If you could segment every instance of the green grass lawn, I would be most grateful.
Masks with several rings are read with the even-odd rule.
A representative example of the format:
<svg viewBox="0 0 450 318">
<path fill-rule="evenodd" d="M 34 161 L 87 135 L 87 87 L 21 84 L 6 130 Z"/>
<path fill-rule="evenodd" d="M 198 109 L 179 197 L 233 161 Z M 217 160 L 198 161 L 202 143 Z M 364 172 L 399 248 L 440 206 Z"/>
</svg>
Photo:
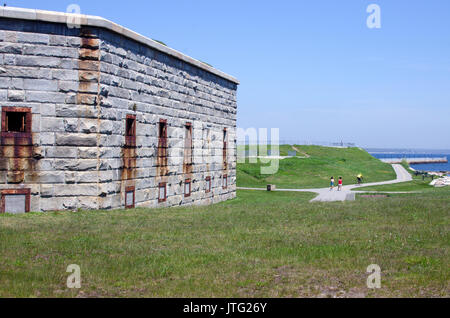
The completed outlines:
<svg viewBox="0 0 450 318">
<path fill-rule="evenodd" d="M 238 199 L 207 207 L 184 207 L 168 209 L 147 209 L 83 212 L 61 212 L 12 216 L 0 215 L 0 297 L 105 297 L 268 297 L 339 296 L 378 296 L 449 297 L 449 245 L 450 195 L 441 193 L 427 193 L 416 195 L 399 195 L 378 199 L 359 199 L 353 202 L 321 203 L 307 203 L 315 194 L 248 191 L 238 191 Z M 371 264 L 379 264 L 382 270 L 382 288 L 377 290 L 366 289 L 366 267 Z M 65 269 L 71 264 L 81 265 L 82 290 L 68 290 L 65 284 L 68 274 Z"/>
<path fill-rule="evenodd" d="M 436 188 L 428 184 L 432 181 L 429 179 L 424 181 L 420 180 L 413 180 L 413 181 L 394 184 L 377 186 L 364 187 L 353 189 L 355 191 L 376 191 L 397 192 L 395 191 L 402 192 L 441 192 L 450 194 L 450 187 Z"/>
<path fill-rule="evenodd" d="M 396 175 L 390 164 L 384 163 L 373 157 L 365 151 L 358 148 L 335 148 L 316 146 L 295 146 L 301 151 L 300 156 L 304 153 L 308 154 L 311 158 L 290 158 L 279 161 L 279 171 L 273 175 L 260 175 L 262 162 L 254 163 L 238 163 L 237 168 L 237 183 L 239 187 L 264 187 L 268 184 L 275 184 L 279 188 L 321 188 L 328 187 L 331 176 L 334 176 L 336 180 L 341 175 L 344 180 L 344 184 L 352 184 L 356 183 L 356 175 L 362 173 L 364 177 L 364 182 L 375 182 L 395 179 Z M 285 145 L 281 146 L 282 152 L 287 152 L 288 148 L 293 148 Z"/>
</svg>

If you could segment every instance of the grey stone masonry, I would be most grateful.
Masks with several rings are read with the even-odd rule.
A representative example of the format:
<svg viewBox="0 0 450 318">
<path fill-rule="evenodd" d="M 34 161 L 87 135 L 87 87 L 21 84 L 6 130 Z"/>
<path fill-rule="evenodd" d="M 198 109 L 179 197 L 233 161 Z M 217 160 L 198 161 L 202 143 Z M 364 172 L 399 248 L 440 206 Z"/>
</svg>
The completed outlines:
<svg viewBox="0 0 450 318">
<path fill-rule="evenodd" d="M 109 209 L 139 207 L 160 207 L 199 204 L 211 204 L 234 198 L 236 194 L 236 124 L 237 108 L 236 93 L 239 82 L 231 76 L 106 20 L 96 17 L 80 16 L 80 28 L 72 28 L 67 24 L 68 14 L 5 7 L 0 9 L 0 99 L 2 111 L 2 125 L 0 151 L 0 212 L 18 212 L 88 209 Z"/>
</svg>

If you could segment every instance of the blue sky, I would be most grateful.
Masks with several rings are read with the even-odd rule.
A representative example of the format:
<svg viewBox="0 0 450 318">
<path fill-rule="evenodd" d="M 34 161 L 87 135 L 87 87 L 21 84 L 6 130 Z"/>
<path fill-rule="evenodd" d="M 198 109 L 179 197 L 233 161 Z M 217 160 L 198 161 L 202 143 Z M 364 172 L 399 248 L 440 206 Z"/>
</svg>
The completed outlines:
<svg viewBox="0 0 450 318">
<path fill-rule="evenodd" d="M 411 0 L 345 0 L 275 1 L 229 0 L 101 1 L 24 0 L 20 1 L 6 1 L 9 6 L 65 11 L 68 5 L 74 3 L 80 5 L 82 13 L 102 16 L 151 38 L 163 41 L 173 48 L 193 57 L 209 63 L 221 70 L 238 78 L 241 82 L 238 91 L 238 126 L 244 128 L 255 127 L 280 128 L 280 138 L 313 141 L 346 141 L 369 147 L 450 148 L 450 0 L 415 1 Z M 381 7 L 381 29 L 368 29 L 366 7 L 373 2 Z"/>
</svg>

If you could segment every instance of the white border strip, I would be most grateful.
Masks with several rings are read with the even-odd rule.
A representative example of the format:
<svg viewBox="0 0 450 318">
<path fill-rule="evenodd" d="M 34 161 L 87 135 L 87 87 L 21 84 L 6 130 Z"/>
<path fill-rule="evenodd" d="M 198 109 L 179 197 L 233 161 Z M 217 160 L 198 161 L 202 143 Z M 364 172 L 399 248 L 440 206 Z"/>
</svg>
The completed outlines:
<svg viewBox="0 0 450 318">
<path fill-rule="evenodd" d="M 76 16 L 79 20 L 81 25 L 103 28 L 109 30 L 146 45 L 152 48 L 167 54 L 209 72 L 236 84 L 240 84 L 236 78 L 229 75 L 182 53 L 163 45 L 140 34 L 101 17 L 95 16 L 49 11 L 9 7 L 0 7 L 0 17 L 15 19 L 42 21 L 56 23 L 62 23 L 73 22 Z"/>
</svg>

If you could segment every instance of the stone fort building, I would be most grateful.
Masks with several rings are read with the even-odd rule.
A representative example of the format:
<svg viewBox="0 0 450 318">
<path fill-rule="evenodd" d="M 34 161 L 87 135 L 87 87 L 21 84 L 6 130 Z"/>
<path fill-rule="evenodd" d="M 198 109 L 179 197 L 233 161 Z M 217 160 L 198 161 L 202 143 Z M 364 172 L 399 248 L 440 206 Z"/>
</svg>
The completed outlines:
<svg viewBox="0 0 450 318">
<path fill-rule="evenodd" d="M 133 208 L 138 207 L 161 207 L 194 204 L 210 204 L 236 197 L 236 118 L 237 110 L 236 93 L 239 82 L 234 78 L 210 66 L 100 17 L 4 7 L 0 7 L 0 95 L 1 117 L 0 173 L 1 213 L 17 213 L 60 210 Z"/>
</svg>

